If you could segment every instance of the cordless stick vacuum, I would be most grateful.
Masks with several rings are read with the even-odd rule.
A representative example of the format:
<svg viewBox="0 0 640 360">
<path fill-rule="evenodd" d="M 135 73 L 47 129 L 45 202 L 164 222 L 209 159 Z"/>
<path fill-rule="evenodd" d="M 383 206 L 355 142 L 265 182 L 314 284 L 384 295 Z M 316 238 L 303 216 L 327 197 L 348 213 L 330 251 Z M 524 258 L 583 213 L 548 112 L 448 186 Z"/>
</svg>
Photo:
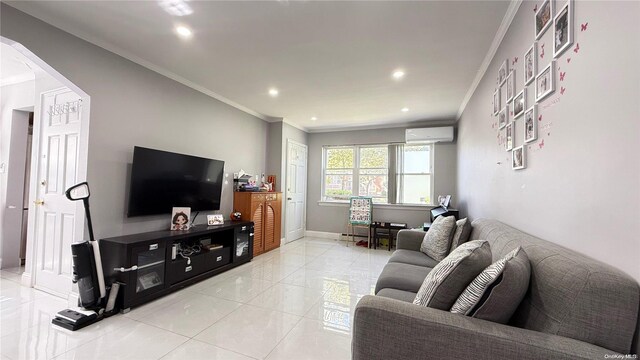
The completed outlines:
<svg viewBox="0 0 640 360">
<path fill-rule="evenodd" d="M 78 305 L 85 310 L 78 310 L 68 309 L 58 312 L 52 322 L 55 325 L 74 331 L 101 320 L 105 317 L 115 313 L 114 308 L 115 301 L 119 287 L 118 283 L 112 284 L 109 298 L 106 302 L 106 290 L 98 241 L 94 237 L 89 202 L 90 193 L 88 183 L 84 182 L 69 188 L 65 193 L 66 197 L 72 201 L 82 200 L 84 206 L 90 240 L 71 244 L 73 264 L 73 282 L 78 284 L 79 298 Z"/>
</svg>

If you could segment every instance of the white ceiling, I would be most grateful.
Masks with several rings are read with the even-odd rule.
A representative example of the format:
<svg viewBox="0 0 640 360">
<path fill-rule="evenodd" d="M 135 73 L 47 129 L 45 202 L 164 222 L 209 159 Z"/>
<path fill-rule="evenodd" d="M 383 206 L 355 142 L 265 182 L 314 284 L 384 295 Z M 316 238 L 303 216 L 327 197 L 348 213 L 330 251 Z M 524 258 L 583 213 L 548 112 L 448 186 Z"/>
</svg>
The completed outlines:
<svg viewBox="0 0 640 360">
<path fill-rule="evenodd" d="M 282 1 L 189 1 L 194 13 L 181 17 L 172 16 L 162 10 L 157 1 L 31 1 L 9 2 L 14 7 L 200 90 L 265 118 L 280 118 L 308 130 L 359 126 L 405 124 L 416 121 L 454 119 L 488 52 L 509 5 L 509 1 L 440 1 L 296 2 Z M 194 33 L 190 40 L 178 39 L 173 29 L 176 24 L 188 25 Z M 402 81 L 393 80 L 390 73 L 397 68 L 405 69 L 406 75 Z M 270 87 L 278 87 L 280 94 L 276 99 L 267 95 Z M 405 113 L 399 110 L 404 107 L 411 109 Z"/>
<path fill-rule="evenodd" d="M 12 47 L 4 43 L 0 43 L 0 86 L 3 86 L 32 80 L 36 77 L 34 71 L 28 64 L 28 62 L 25 57 Z"/>
</svg>

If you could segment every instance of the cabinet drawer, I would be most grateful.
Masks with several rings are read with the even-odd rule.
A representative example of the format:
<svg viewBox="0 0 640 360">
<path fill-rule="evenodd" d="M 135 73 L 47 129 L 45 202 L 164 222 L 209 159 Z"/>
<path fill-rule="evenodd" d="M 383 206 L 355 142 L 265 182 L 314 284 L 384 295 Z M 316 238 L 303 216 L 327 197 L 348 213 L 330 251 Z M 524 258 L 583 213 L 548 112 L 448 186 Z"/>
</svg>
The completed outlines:
<svg viewBox="0 0 640 360">
<path fill-rule="evenodd" d="M 169 282 L 172 285 L 192 277 L 217 268 L 227 264 L 230 262 L 231 254 L 231 250 L 228 246 L 224 248 L 206 252 L 191 257 L 191 263 L 187 265 L 187 259 L 180 258 L 180 257 L 170 263 L 168 272 Z"/>
</svg>

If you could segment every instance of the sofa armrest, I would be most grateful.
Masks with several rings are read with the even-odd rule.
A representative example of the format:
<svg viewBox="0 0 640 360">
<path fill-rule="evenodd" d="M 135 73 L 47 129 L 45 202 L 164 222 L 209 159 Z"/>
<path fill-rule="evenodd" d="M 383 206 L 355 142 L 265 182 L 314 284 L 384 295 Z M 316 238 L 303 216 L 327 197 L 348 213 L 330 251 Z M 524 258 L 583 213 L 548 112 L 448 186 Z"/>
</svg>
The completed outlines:
<svg viewBox="0 0 640 360">
<path fill-rule="evenodd" d="M 605 355 L 617 354 L 602 347 L 572 339 L 481 320 L 383 297 L 369 295 L 362 298 L 357 305 L 355 312 L 352 346 L 352 360 L 377 359 L 499 359 L 605 359 Z"/>
<path fill-rule="evenodd" d="M 413 230 L 405 229 L 398 232 L 396 240 L 396 249 L 400 250 L 401 249 L 419 251 L 423 239 L 426 232 L 419 230 Z"/>
</svg>

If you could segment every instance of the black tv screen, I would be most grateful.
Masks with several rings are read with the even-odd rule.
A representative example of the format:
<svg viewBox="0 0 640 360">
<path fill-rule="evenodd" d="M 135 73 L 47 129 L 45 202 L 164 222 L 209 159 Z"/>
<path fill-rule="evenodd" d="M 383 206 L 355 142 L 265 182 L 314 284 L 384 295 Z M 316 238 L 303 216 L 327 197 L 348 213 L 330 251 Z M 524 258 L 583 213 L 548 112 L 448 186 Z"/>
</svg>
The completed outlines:
<svg viewBox="0 0 640 360">
<path fill-rule="evenodd" d="M 173 207 L 190 207 L 192 211 L 219 210 L 223 177 L 224 162 L 222 161 L 135 146 L 134 150 L 128 210 L 128 217 L 171 213 Z"/>
</svg>

